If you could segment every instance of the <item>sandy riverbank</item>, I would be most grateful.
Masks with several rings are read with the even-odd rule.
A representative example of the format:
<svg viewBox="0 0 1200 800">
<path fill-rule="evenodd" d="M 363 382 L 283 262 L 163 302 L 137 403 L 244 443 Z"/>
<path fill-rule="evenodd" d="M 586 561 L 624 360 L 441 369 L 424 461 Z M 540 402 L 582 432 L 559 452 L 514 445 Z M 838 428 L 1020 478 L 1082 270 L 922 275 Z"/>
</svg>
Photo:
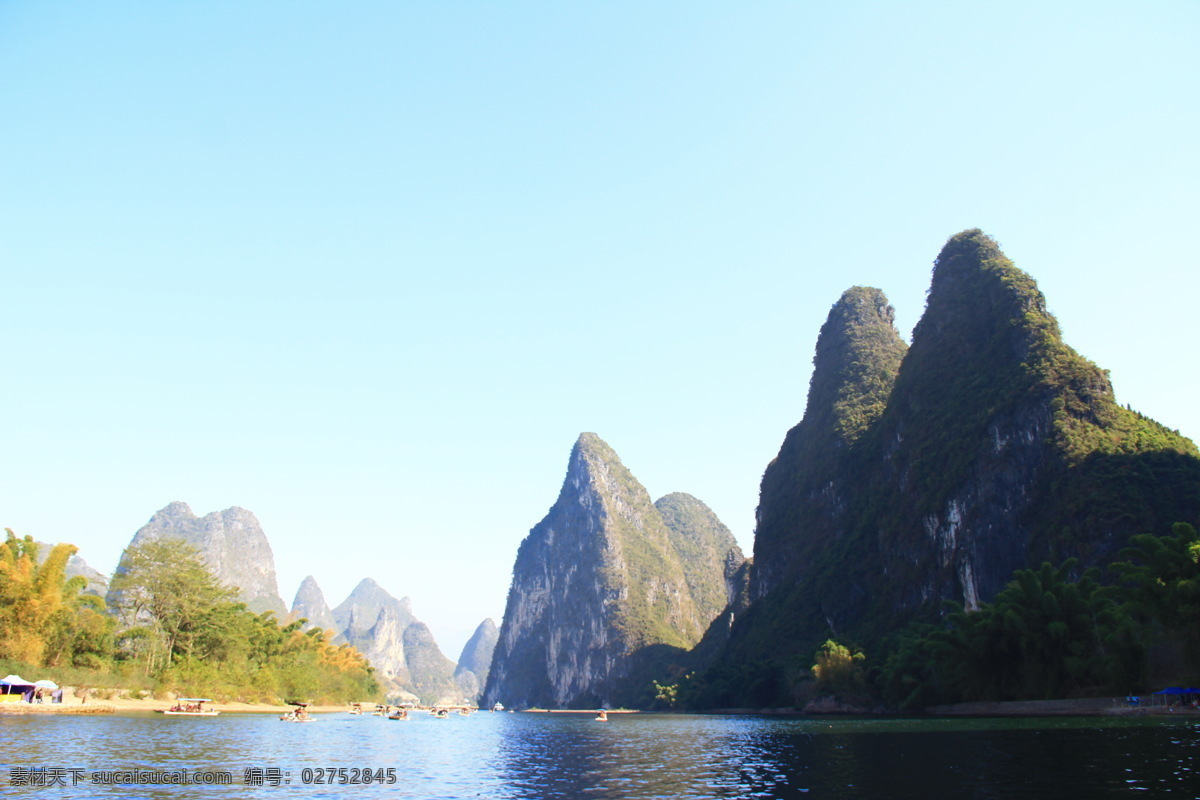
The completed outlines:
<svg viewBox="0 0 1200 800">
<path fill-rule="evenodd" d="M 90 692 L 86 699 L 80 698 L 71 687 L 64 687 L 63 703 L 58 704 L 47 702 L 30 704 L 22 702 L 10 703 L 0 703 L 0 714 L 57 713 L 74 714 L 111 713 L 137 711 L 152 712 L 165 710 L 175 704 L 171 699 L 135 698 L 115 696 L 109 698 L 101 697 L 94 691 Z M 217 702 L 205 705 L 224 713 L 261 713 L 280 714 L 291 710 L 291 706 L 285 705 L 245 703 L 239 702 Z M 313 705 L 308 707 L 309 713 L 346 713 L 349 709 L 349 705 Z"/>
</svg>

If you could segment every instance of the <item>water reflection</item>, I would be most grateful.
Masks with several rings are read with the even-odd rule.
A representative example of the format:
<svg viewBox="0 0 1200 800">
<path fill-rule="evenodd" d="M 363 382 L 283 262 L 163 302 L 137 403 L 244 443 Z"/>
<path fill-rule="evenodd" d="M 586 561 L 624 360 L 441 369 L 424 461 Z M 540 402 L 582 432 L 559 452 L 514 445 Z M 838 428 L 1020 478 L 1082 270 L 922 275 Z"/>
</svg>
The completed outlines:
<svg viewBox="0 0 1200 800">
<path fill-rule="evenodd" d="M 334 714 L 307 725 L 283 725 L 270 715 L 224 715 L 216 719 L 170 718 L 150 714 L 96 717 L 0 717 L 4 768 L 0 780 L 5 796 L 122 797 L 177 798 L 185 797 L 420 798 L 782 798 L 834 797 L 859 798 L 1081 798 L 1126 797 L 1135 789 L 1161 796 L 1195 797 L 1200 783 L 1200 725 L 1184 719 L 1126 720 L 822 720 L 704 716 L 612 715 L 607 723 L 596 723 L 589 715 L 485 714 L 437 721 L 422 715 L 408 723 Z M 70 786 L 53 788 L 13 785 L 14 769 L 41 766 L 84 770 L 151 769 L 226 770 L 234 777 L 232 786 Z M 303 780 L 304 769 L 396 769 L 396 784 L 351 786 Z M 246 786 L 247 769 L 276 775 L 276 785 Z"/>
</svg>

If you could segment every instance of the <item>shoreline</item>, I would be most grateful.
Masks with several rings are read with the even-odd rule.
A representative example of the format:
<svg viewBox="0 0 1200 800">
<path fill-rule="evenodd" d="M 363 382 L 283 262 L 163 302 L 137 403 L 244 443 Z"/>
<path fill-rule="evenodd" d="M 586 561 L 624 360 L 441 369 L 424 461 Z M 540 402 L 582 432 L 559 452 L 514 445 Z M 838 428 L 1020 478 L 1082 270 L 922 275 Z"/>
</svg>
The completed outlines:
<svg viewBox="0 0 1200 800">
<path fill-rule="evenodd" d="M 964 703 L 933 706 L 914 716 L 936 717 L 1146 716 L 1200 716 L 1200 709 L 1186 706 L 1154 705 L 1129 706 L 1123 697 Z M 175 703 L 173 699 L 115 697 L 106 699 L 90 695 L 86 701 L 76 696 L 72 687 L 64 687 L 63 703 L 0 702 L 0 715 L 41 714 L 108 714 L 122 712 L 162 712 Z M 791 708 L 729 708 L 681 713 L 813 717 L 862 716 L 884 718 L 909 715 L 873 713 L 865 710 L 822 713 Z M 285 714 L 293 709 L 290 705 L 230 701 L 206 704 L 221 713 Z M 531 708 L 512 711 L 525 714 L 595 714 L 596 709 L 559 709 Z M 349 713 L 351 704 L 308 705 L 309 714 Z M 609 715 L 657 713 L 630 709 L 607 709 Z M 373 701 L 361 703 L 364 707 L 376 705 Z"/>
<path fill-rule="evenodd" d="M 102 698 L 97 696 L 93 690 L 84 701 L 76 695 L 73 688 L 64 686 L 63 703 L 50 703 L 0 702 L 0 715 L 11 714 L 104 714 L 133 711 L 148 712 L 159 712 L 170 708 L 176 702 L 172 699 L 136 698 L 122 697 Z M 221 713 L 249 713 L 282 714 L 292 710 L 292 706 L 287 704 L 262 704 L 231 701 L 205 704 Z M 350 711 L 350 704 L 308 705 L 308 712 L 325 714 Z"/>
</svg>

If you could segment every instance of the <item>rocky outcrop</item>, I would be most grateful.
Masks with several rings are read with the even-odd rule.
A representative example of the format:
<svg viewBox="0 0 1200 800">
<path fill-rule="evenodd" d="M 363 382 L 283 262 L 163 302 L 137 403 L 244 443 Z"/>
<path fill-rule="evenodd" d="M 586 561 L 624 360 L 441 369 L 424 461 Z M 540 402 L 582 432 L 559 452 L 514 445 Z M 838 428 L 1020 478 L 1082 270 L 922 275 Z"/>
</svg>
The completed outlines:
<svg viewBox="0 0 1200 800">
<path fill-rule="evenodd" d="M 499 631 L 494 621 L 488 617 L 479 625 L 465 645 L 463 649 L 454 672 L 454 678 L 467 697 L 478 698 L 482 693 L 486 683 L 494 652 L 499 636 Z"/>
<path fill-rule="evenodd" d="M 289 620 L 306 619 L 307 623 L 305 629 L 319 628 L 323 630 L 337 631 L 337 625 L 331 610 L 327 604 L 324 596 L 314 577 L 310 575 L 305 577 L 296 593 L 289 616 Z"/>
<path fill-rule="evenodd" d="M 546 517 L 532 529 L 518 550 L 504 617 L 484 695 L 486 703 L 502 702 L 509 706 L 591 707 L 615 701 L 624 690 L 623 684 L 646 658 L 691 648 L 712 619 L 695 599 L 675 540 L 684 535 L 671 531 L 643 488 L 606 443 L 593 433 L 585 433 L 575 442 L 560 495 Z M 725 586 L 724 552 L 712 580 L 719 587 Z M 707 583 L 694 575 L 693 583 Z"/>
<path fill-rule="evenodd" d="M 197 549 L 205 562 L 224 585 L 237 588 L 239 598 L 253 612 L 273 611 L 280 621 L 286 617 L 287 610 L 279 594 L 272 549 L 258 521 L 252 513 L 242 508 L 233 507 L 197 518 L 185 502 L 173 502 L 153 515 L 149 522 L 135 533 L 129 546 L 135 546 L 151 540 L 168 537 L 181 539 Z"/>
</svg>

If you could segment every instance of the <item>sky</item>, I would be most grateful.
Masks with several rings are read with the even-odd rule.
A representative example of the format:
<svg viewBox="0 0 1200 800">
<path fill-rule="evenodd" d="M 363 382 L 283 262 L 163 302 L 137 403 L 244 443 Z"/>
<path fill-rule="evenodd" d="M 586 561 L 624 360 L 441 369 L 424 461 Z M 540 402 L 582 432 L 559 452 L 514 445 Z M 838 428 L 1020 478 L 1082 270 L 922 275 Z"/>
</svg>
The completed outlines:
<svg viewBox="0 0 1200 800">
<path fill-rule="evenodd" d="M 557 499 L 573 442 L 587 430 L 606 440 L 653 497 L 688 491 L 710 506 L 751 553 L 759 480 L 789 429 L 803 416 L 815 338 L 832 304 L 853 284 L 883 288 L 905 339 L 922 312 L 934 257 L 950 235 L 979 226 L 1037 281 L 1071 346 L 1110 372 L 1119 401 L 1200 440 L 1195 298 L 1200 296 L 1200 257 L 1194 243 L 1200 206 L 1200 2 L 1172 2 L 410 2 L 214 0 L 198 3 L 0 1 L 0 525 L 45 541 L 74 543 L 91 566 L 110 573 L 134 532 L 171 501 L 186 501 L 198 516 L 237 505 L 256 514 L 270 541 L 285 602 L 310 573 L 334 607 L 366 576 L 411 603 L 451 660 L 485 616 L 500 623 L 518 544 Z"/>
</svg>

